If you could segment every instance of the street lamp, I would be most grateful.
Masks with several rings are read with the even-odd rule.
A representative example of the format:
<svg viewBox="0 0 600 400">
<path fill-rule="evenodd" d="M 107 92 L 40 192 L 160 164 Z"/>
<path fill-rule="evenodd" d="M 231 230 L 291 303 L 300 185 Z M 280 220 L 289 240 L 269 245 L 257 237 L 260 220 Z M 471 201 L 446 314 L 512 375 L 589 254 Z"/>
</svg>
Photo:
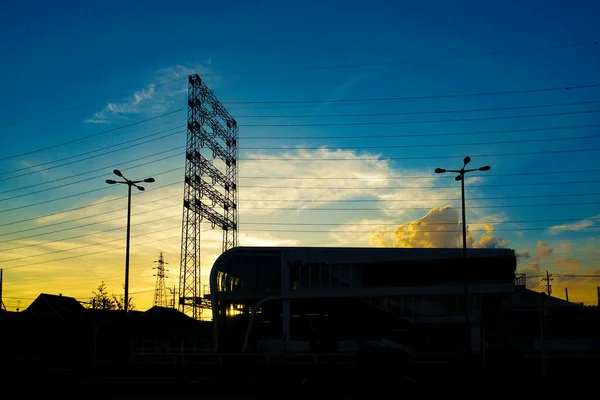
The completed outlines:
<svg viewBox="0 0 600 400">
<path fill-rule="evenodd" d="M 144 192 L 145 188 L 136 184 L 139 183 L 151 183 L 155 182 L 154 178 L 145 178 L 147 179 L 133 181 L 126 178 L 123 175 L 119 170 L 116 169 L 112 172 L 123 179 L 123 181 L 117 181 L 110 179 L 105 180 L 107 184 L 128 184 L 128 200 L 127 223 L 126 246 L 125 276 L 124 299 L 124 311 L 128 313 L 129 301 L 128 295 L 129 293 L 129 266 L 130 232 L 131 199 L 131 189 L 133 185 L 139 190 Z"/>
<path fill-rule="evenodd" d="M 471 350 L 471 333 L 469 309 L 468 279 L 466 266 L 467 248 L 465 206 L 465 193 L 464 182 L 466 173 L 477 171 L 488 171 L 492 168 L 489 166 L 484 166 L 472 169 L 466 169 L 467 164 L 471 161 L 470 157 L 466 156 L 463 161 L 463 167 L 459 170 L 454 170 L 439 168 L 434 169 L 434 173 L 443 173 L 450 172 L 460 174 L 455 177 L 455 180 L 461 182 L 462 219 L 462 233 L 463 255 L 465 271 L 464 284 L 465 321 L 467 332 L 466 338 L 467 342 L 467 354 L 470 354 Z"/>
</svg>

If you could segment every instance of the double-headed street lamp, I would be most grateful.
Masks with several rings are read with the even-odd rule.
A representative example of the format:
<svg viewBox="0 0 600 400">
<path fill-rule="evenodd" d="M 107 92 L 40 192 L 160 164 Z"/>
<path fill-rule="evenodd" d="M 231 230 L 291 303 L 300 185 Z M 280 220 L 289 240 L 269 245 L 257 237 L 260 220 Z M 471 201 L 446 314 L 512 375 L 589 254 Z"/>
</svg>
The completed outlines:
<svg viewBox="0 0 600 400">
<path fill-rule="evenodd" d="M 110 179 L 105 180 L 107 184 L 128 184 L 128 199 L 127 222 L 126 247 L 125 275 L 124 298 L 124 303 L 123 307 L 125 312 L 128 312 L 129 302 L 129 269 L 130 235 L 130 226 L 131 204 L 131 189 L 133 185 L 139 190 L 144 192 L 145 188 L 136 184 L 141 182 L 150 183 L 155 182 L 154 178 L 148 178 L 141 180 L 133 181 L 126 178 L 123 175 L 119 170 L 115 169 L 114 174 L 122 178 L 124 181 L 117 181 Z"/>
<path fill-rule="evenodd" d="M 492 168 L 489 166 L 484 166 L 473 169 L 466 169 L 467 164 L 470 162 L 470 156 L 465 156 L 463 166 L 460 170 L 454 170 L 439 168 L 435 168 L 435 173 L 443 173 L 450 172 L 460 174 L 454 179 L 461 182 L 462 219 L 462 233 L 463 255 L 465 262 L 464 269 L 465 267 L 464 286 L 465 321 L 467 334 L 466 336 L 467 344 L 466 350 L 468 356 L 471 351 L 471 332 L 469 310 L 469 305 L 468 282 L 466 258 L 467 258 L 467 245 L 465 207 L 465 187 L 464 189 L 465 174 L 470 172 L 479 171 L 488 171 Z"/>
</svg>

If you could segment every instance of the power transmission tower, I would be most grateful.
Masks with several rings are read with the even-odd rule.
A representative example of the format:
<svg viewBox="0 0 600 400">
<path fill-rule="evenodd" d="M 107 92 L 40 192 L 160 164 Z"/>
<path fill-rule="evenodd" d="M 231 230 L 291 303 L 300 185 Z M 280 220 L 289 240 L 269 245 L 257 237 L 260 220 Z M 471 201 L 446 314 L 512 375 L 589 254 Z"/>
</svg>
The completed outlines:
<svg viewBox="0 0 600 400">
<path fill-rule="evenodd" d="M 546 272 L 546 276 L 542 278 L 542 281 L 546 281 L 547 291 L 547 295 L 550 296 L 552 292 L 552 288 L 551 281 L 553 281 L 552 274 L 548 274 L 550 273 L 547 271 Z"/>
<path fill-rule="evenodd" d="M 200 318 L 203 309 L 210 306 L 203 296 L 200 271 L 201 245 L 201 222 L 207 222 L 223 232 L 222 251 L 235 247 L 238 240 L 238 220 L 237 199 L 238 175 L 237 171 L 239 130 L 236 121 L 197 74 L 188 76 L 188 104 L 186 153 L 184 187 L 180 274 L 179 287 L 179 302 L 180 310 L 196 319 Z"/>
<path fill-rule="evenodd" d="M 163 252 L 160 252 L 159 259 L 153 262 L 158 263 L 157 267 L 152 268 L 157 270 L 157 273 L 152 276 L 157 276 L 153 302 L 155 306 L 165 307 L 167 302 L 166 292 L 165 277 L 166 279 L 165 272 L 169 270 L 165 270 L 165 264 L 169 264 L 164 261 Z"/>
</svg>

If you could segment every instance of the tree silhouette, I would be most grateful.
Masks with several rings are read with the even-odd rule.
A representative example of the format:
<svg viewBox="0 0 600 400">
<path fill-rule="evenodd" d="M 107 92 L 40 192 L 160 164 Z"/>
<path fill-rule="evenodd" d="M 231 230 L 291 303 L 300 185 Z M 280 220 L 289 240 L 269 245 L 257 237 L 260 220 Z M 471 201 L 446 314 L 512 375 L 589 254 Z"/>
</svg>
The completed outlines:
<svg viewBox="0 0 600 400">
<path fill-rule="evenodd" d="M 96 291 L 92 291 L 94 296 L 90 299 L 89 307 L 93 309 L 112 310 L 117 309 L 114 299 L 109 296 L 106 285 L 103 280 L 98 287 Z"/>
<path fill-rule="evenodd" d="M 114 294 L 110 295 L 108 294 L 107 287 L 103 280 L 98 287 L 96 291 L 92 291 L 94 296 L 90 299 L 88 307 L 92 309 L 109 310 L 123 310 L 124 299 L 124 295 L 118 295 Z M 133 310 L 136 306 L 132 303 L 132 299 L 130 296 L 128 307 L 129 310 Z"/>
</svg>

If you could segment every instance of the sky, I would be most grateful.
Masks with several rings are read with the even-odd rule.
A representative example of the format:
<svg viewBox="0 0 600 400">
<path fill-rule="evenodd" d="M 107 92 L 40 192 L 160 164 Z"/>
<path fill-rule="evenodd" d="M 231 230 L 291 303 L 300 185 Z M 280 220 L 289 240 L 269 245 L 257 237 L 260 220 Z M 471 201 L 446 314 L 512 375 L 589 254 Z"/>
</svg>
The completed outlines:
<svg viewBox="0 0 600 400">
<path fill-rule="evenodd" d="M 10 0 L 0 3 L 0 145 L 0 267 L 3 271 L 3 298 L 8 310 L 23 309 L 40 293 L 61 293 L 86 302 L 102 281 L 118 296 L 123 291 L 127 205 L 127 186 L 105 184 L 116 167 L 129 179 L 156 178 L 143 192 L 132 192 L 130 292 L 137 310 L 152 307 L 157 261 L 162 252 L 167 267 L 166 287 L 177 289 L 180 268 L 188 74 L 199 74 L 239 124 L 239 245 L 429 247 L 462 247 L 460 185 L 453 174 L 434 174 L 434 168 L 461 169 L 465 155 L 471 157 L 470 167 L 491 166 L 491 171 L 468 173 L 465 182 L 468 247 L 514 249 L 518 255 L 518 272 L 527 274 L 528 288 L 544 290 L 543 274 L 552 274 L 552 295 L 587 304 L 597 304 L 596 286 L 600 286 L 600 168 L 597 163 L 600 147 L 599 13 L 600 3 L 594 1 L 418 2 L 370 1 L 220 1 L 51 2 Z M 221 232 L 203 223 L 201 262 L 202 285 L 206 284 L 211 265 L 221 251 Z"/>
</svg>

